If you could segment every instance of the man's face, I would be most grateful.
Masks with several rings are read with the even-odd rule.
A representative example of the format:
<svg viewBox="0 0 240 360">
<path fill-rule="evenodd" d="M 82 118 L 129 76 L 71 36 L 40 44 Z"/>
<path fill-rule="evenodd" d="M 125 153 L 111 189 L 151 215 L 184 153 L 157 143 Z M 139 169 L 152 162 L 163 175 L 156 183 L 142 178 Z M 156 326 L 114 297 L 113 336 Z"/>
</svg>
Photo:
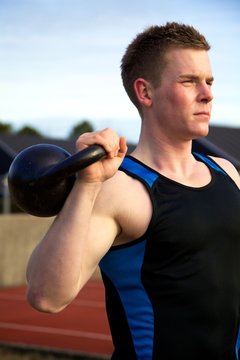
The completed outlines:
<svg viewBox="0 0 240 360">
<path fill-rule="evenodd" d="M 213 97 L 211 88 L 213 80 L 208 54 L 205 50 L 185 49 L 175 49 L 169 51 L 166 56 L 167 63 L 161 75 L 160 85 L 154 89 L 153 98 L 153 105 L 152 109 L 157 120 L 159 126 L 162 127 L 162 131 L 166 131 L 173 136 L 180 136 L 182 140 L 187 140 L 207 135 L 212 106 L 212 101 Z"/>
</svg>

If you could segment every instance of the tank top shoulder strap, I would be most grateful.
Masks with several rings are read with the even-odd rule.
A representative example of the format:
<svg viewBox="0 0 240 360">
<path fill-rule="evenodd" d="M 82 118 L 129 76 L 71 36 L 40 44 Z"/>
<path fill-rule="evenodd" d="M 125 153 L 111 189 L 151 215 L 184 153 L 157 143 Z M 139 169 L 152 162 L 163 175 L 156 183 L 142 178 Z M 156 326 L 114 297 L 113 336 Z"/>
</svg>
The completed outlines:
<svg viewBox="0 0 240 360">
<path fill-rule="evenodd" d="M 129 155 L 124 158 L 124 159 L 119 169 L 119 170 L 123 171 L 127 174 L 143 182 L 149 187 L 151 188 L 157 179 L 161 175 L 157 172 L 138 160 L 133 157 Z M 209 167 L 216 171 L 221 173 L 227 176 L 228 175 L 214 160 L 207 156 L 194 152 L 193 151 L 193 155 L 198 159 L 203 162 Z"/>
<path fill-rule="evenodd" d="M 224 174 L 225 175 L 227 175 L 227 173 L 212 159 L 207 156 L 205 156 L 201 154 L 194 152 L 193 151 L 193 156 L 194 154 L 195 158 L 198 158 L 207 165 L 211 167 L 213 169 Z"/>
<path fill-rule="evenodd" d="M 123 161 L 119 169 L 119 170 L 123 171 L 129 175 L 143 182 L 149 187 L 151 188 L 156 180 L 159 176 L 159 174 L 155 171 L 146 165 L 142 163 L 136 159 L 130 156 L 126 156 Z"/>
</svg>

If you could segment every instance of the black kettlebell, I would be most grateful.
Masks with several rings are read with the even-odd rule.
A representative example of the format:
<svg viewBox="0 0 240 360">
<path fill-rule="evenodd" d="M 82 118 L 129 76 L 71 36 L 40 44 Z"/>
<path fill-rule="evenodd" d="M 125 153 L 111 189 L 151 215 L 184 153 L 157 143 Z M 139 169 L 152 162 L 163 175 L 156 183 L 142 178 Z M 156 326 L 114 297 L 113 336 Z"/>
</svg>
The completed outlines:
<svg viewBox="0 0 240 360">
<path fill-rule="evenodd" d="M 8 185 L 10 194 L 13 200 L 19 208 L 25 212 L 35 216 L 44 217 L 55 216 L 61 209 L 68 195 L 72 188 L 76 178 L 75 173 L 78 171 L 103 158 L 106 154 L 105 150 L 99 145 L 93 145 L 72 155 L 62 148 L 51 144 L 37 144 L 29 147 L 20 152 L 14 159 L 9 169 L 8 178 Z"/>
</svg>

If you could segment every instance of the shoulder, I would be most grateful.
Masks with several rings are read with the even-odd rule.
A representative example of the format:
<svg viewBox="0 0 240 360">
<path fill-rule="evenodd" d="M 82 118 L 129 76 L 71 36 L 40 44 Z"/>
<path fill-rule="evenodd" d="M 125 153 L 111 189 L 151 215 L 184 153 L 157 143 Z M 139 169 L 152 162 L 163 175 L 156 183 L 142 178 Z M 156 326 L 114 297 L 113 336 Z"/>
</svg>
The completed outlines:
<svg viewBox="0 0 240 360">
<path fill-rule="evenodd" d="M 240 177 L 238 172 L 234 165 L 229 161 L 225 159 L 211 156 L 212 159 L 228 174 L 237 185 L 240 189 Z"/>
<path fill-rule="evenodd" d="M 118 171 L 113 177 L 109 179 L 105 182 L 99 195 L 100 202 L 105 202 L 106 206 L 112 208 L 116 204 L 117 209 L 123 208 L 127 207 L 129 203 L 136 202 L 139 197 L 141 197 L 142 193 L 146 194 L 146 190 L 143 184 L 139 181 L 122 171 Z"/>
<path fill-rule="evenodd" d="M 97 211 L 99 211 L 115 221 L 120 230 L 116 239 L 115 240 L 115 245 L 128 242 L 138 238 L 144 234 L 149 224 L 152 214 L 152 204 L 148 193 L 144 185 L 139 181 L 119 170 L 114 176 L 106 181 L 98 197 L 97 206 Z"/>
</svg>

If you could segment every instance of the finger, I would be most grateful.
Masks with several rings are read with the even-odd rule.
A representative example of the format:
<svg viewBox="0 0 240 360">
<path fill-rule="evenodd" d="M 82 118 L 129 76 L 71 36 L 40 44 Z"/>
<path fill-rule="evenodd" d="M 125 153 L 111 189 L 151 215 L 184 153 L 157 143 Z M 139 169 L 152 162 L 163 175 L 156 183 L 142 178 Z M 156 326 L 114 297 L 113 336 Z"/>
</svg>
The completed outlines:
<svg viewBox="0 0 240 360">
<path fill-rule="evenodd" d="M 86 147 L 91 145 L 96 144 L 103 146 L 106 151 L 107 152 L 109 157 L 114 157 L 117 152 L 118 152 L 119 148 L 119 137 L 112 129 L 108 128 L 103 130 L 89 133 L 85 133 L 80 136 L 79 137 L 76 142 L 76 148 L 80 150 Z"/>
<path fill-rule="evenodd" d="M 119 142 L 119 147 L 118 156 L 122 158 L 126 155 L 128 148 L 126 142 L 126 138 L 124 137 L 120 137 Z"/>
</svg>

